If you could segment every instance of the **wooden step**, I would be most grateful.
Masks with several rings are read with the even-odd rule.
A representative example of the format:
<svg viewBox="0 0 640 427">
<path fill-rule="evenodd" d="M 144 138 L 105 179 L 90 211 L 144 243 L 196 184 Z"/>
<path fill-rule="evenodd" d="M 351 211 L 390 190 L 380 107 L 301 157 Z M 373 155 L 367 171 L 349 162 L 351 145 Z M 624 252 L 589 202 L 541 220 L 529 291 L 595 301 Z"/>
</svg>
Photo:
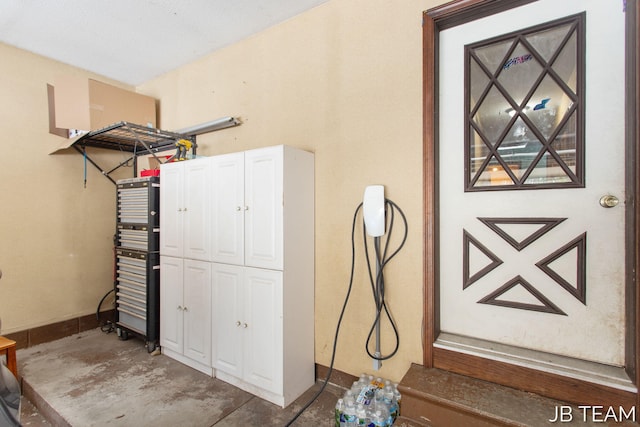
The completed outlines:
<svg viewBox="0 0 640 427">
<path fill-rule="evenodd" d="M 635 408 L 623 408 L 621 413 L 618 407 L 593 408 L 589 407 L 583 408 L 556 400 L 492 383 L 437 369 L 429 369 L 413 364 L 397 387 L 402 394 L 401 413 L 403 418 L 422 423 L 427 426 L 443 427 L 530 426 L 547 426 L 555 424 L 588 426 L 595 425 L 637 426 L 634 421 L 638 416 Z M 555 423 L 550 421 L 556 419 Z"/>
</svg>

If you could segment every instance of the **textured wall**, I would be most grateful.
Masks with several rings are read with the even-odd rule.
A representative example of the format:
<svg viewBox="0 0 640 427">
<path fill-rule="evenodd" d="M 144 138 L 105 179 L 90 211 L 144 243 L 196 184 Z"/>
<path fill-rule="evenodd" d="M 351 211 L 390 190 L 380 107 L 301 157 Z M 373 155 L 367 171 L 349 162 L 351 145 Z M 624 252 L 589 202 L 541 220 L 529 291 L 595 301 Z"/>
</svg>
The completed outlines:
<svg viewBox="0 0 640 427">
<path fill-rule="evenodd" d="M 384 184 L 387 196 L 403 208 L 409 223 L 409 236 L 405 247 L 386 268 L 388 305 L 400 331 L 400 349 L 394 358 L 384 363 L 379 375 L 399 380 L 412 362 L 421 362 L 422 288 L 422 27 L 422 11 L 431 7 L 433 2 L 345 1 L 331 1 L 293 19 L 138 87 L 138 91 L 160 99 L 160 126 L 167 129 L 177 129 L 228 115 L 241 116 L 242 126 L 198 137 L 200 155 L 212 155 L 278 144 L 288 144 L 314 152 L 316 164 L 316 362 L 329 366 L 336 325 L 348 286 L 351 261 L 351 227 L 354 210 L 362 200 L 364 189 L 369 184 Z M 366 337 L 374 318 L 374 306 L 362 250 L 362 237 L 357 237 L 355 285 L 341 327 L 335 368 L 356 375 L 374 370 L 364 348 Z M 394 342 L 390 328 L 383 327 L 383 353 L 391 352 Z M 392 247 L 397 245 L 403 227 L 398 217 Z"/>
<path fill-rule="evenodd" d="M 0 131 L 3 136 L 0 141 L 4 154 L 0 159 L 0 268 L 3 274 L 0 284 L 0 316 L 3 321 L 2 333 L 10 333 L 94 313 L 101 298 L 112 286 L 112 250 L 115 225 L 115 186 L 89 164 L 87 171 L 87 189 L 83 185 L 83 157 L 74 150 L 66 150 L 63 154 L 48 155 L 65 140 L 49 133 L 48 117 L 47 84 L 53 84 L 56 75 L 67 74 L 94 78 L 113 84 L 118 84 L 95 75 L 0 43 L 3 77 L 0 81 Z M 94 153 L 95 158 L 101 164 L 111 166 L 122 160 L 119 153 Z"/>
</svg>

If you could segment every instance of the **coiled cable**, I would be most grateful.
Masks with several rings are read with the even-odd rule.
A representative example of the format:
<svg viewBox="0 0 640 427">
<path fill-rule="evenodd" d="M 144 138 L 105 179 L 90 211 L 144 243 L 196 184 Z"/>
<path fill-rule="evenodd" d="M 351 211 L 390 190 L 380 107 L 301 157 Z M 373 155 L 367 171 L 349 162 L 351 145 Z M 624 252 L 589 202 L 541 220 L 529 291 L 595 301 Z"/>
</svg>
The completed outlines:
<svg viewBox="0 0 640 427">
<path fill-rule="evenodd" d="M 384 251 L 380 254 L 378 236 L 373 240 L 376 248 L 376 256 L 379 266 L 374 282 L 368 250 L 365 227 L 363 222 L 364 245 L 370 279 L 376 305 L 376 318 L 368 336 L 366 345 L 369 356 L 378 360 L 385 360 L 391 358 L 397 351 L 399 347 L 399 334 L 386 305 L 384 298 L 384 277 L 382 272 L 384 267 L 400 250 L 405 244 L 408 233 L 408 223 L 402 210 L 391 200 L 385 198 L 385 208 L 389 207 L 389 224 Z M 357 207 L 353 216 L 351 236 L 351 268 L 348 288 L 338 320 L 334 337 L 332 352 L 329 368 L 324 382 L 318 391 L 294 416 L 284 427 L 290 427 L 310 405 L 322 394 L 330 380 L 333 370 L 340 328 L 352 289 L 355 270 L 355 233 L 358 214 L 363 206 L 361 202 Z M 391 323 L 396 339 L 396 345 L 392 353 L 384 357 L 372 355 L 368 349 L 369 341 L 376 324 L 380 318 L 383 309 Z M 395 210 L 399 212 L 403 220 L 405 227 L 404 235 L 399 246 L 390 256 L 386 257 L 389 246 L 389 242 L 393 229 Z"/>
</svg>

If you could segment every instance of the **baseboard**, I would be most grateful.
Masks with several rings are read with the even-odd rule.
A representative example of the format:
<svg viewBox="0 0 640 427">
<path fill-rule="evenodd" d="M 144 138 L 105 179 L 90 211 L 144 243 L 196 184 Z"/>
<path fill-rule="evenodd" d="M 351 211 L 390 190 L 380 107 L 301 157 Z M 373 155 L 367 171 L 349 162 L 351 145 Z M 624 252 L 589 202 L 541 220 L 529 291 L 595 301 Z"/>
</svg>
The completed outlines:
<svg viewBox="0 0 640 427">
<path fill-rule="evenodd" d="M 359 379 L 359 377 L 340 371 L 336 369 L 333 369 L 328 383 L 344 388 L 351 388 L 352 384 Z M 322 381 L 324 382 L 327 376 L 329 369 L 328 367 L 316 363 L 316 381 Z"/>
<path fill-rule="evenodd" d="M 115 309 L 100 312 L 100 319 L 98 320 L 95 314 L 82 316 L 67 320 L 37 327 L 4 335 L 5 337 L 16 341 L 16 348 L 19 349 L 31 347 L 40 344 L 52 341 L 85 331 L 94 329 L 106 323 L 107 320 L 114 321 L 115 317 Z"/>
</svg>

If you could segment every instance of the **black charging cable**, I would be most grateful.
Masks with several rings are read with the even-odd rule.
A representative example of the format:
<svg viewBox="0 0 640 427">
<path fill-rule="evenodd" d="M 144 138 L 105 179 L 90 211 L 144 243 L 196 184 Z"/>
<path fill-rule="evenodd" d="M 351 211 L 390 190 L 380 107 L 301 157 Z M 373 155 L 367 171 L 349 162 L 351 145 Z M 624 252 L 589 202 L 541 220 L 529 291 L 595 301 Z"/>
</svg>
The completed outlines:
<svg viewBox="0 0 640 427">
<path fill-rule="evenodd" d="M 351 241 L 351 249 L 352 249 L 350 278 L 347 293 L 338 320 L 334 337 L 331 360 L 328 371 L 324 382 L 318 391 L 294 416 L 284 427 L 289 427 L 304 413 L 322 393 L 325 389 L 331 377 L 333 370 L 340 328 L 352 289 L 355 269 L 355 239 L 356 223 L 358 214 L 364 203 L 360 203 L 354 213 L 352 224 Z M 406 240 L 408 232 L 408 227 L 405 215 L 399 207 L 392 201 L 385 199 L 385 207 L 389 204 L 392 208 L 390 211 L 391 218 L 389 222 L 389 230 L 387 234 L 387 241 L 384 254 L 380 259 L 380 267 L 376 277 L 382 277 L 382 268 L 397 254 L 404 244 Z M 394 209 L 397 209 L 404 221 L 405 227 L 405 233 L 402 242 L 392 255 L 387 258 L 386 254 L 393 225 Z M 391 318 L 384 302 L 384 290 L 382 293 L 382 300 L 378 305 L 378 300 L 376 296 L 376 302 L 377 312 L 376 319 L 380 317 L 381 308 L 383 308 L 391 320 Z M 391 355 L 385 357 L 386 360 L 391 357 L 396 353 L 399 346 L 399 335 L 395 326 L 392 321 L 393 326 L 396 336 L 396 347 L 394 351 Z M 373 281 L 371 271 L 365 233 L 365 251 L 371 280 Z M 375 328 L 375 321 L 372 330 Z M 383 278 L 381 281 L 383 285 Z"/>
<path fill-rule="evenodd" d="M 408 224 L 405 215 L 398 205 L 389 199 L 385 199 L 385 218 L 389 218 L 383 253 L 380 250 L 380 237 L 374 237 L 374 254 L 376 262 L 376 268 L 375 281 L 370 260 L 366 230 L 366 226 L 363 224 L 363 240 L 370 281 L 376 307 L 376 315 L 368 335 L 365 346 L 367 354 L 372 358 L 380 361 L 389 359 L 395 355 L 399 348 L 400 340 L 399 333 L 387 306 L 385 299 L 385 293 L 384 268 L 391 260 L 401 250 L 405 243 L 408 235 Z M 377 326 L 381 320 L 383 311 L 392 327 L 395 339 L 395 348 L 389 355 L 383 356 L 379 354 L 373 353 L 369 350 L 371 338 Z M 396 209 L 401 216 L 404 224 L 404 234 L 399 245 L 391 255 L 387 256 L 395 220 L 395 213 Z"/>
</svg>

